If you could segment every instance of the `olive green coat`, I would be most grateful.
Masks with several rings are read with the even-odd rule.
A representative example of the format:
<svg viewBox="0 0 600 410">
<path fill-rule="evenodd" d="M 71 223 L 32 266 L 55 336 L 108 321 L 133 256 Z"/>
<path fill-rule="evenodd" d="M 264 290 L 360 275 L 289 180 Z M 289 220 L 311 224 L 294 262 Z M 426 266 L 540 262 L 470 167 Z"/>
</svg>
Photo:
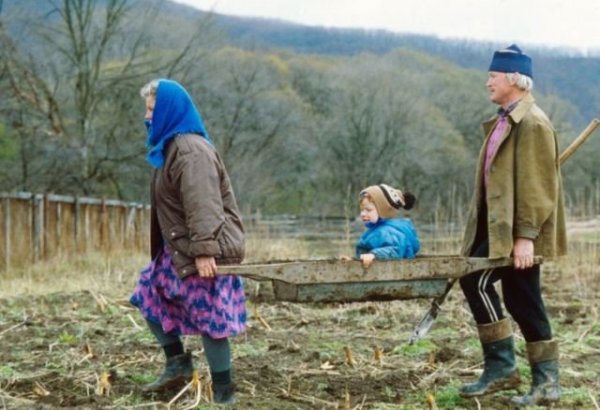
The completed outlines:
<svg viewBox="0 0 600 410">
<path fill-rule="evenodd" d="M 487 221 L 490 259 L 511 256 L 515 237 L 534 239 L 534 254 L 546 257 L 560 256 L 566 253 L 566 233 L 562 186 L 559 161 L 559 152 L 556 133 L 550 121 L 543 111 L 536 105 L 532 95 L 527 93 L 509 115 L 506 131 L 501 138 L 491 165 L 487 190 L 483 190 L 483 174 L 487 143 L 498 120 L 497 116 L 482 124 L 486 137 L 480 153 L 475 182 L 475 189 L 468 214 L 462 250 L 462 255 L 469 255 L 474 245 L 477 228 L 477 219 L 483 199 L 487 204 Z"/>
</svg>

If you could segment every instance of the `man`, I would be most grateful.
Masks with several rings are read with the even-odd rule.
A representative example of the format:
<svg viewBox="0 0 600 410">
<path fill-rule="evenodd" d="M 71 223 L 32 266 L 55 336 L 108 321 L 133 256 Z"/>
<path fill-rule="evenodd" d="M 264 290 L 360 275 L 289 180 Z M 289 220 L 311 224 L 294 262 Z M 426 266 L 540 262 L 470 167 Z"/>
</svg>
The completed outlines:
<svg viewBox="0 0 600 410">
<path fill-rule="evenodd" d="M 474 272 L 461 278 L 460 283 L 476 322 L 484 357 L 484 370 L 478 381 L 460 387 L 462 397 L 472 397 L 517 387 L 520 382 L 515 360 L 514 345 L 510 321 L 504 315 L 494 283 L 500 280 L 505 306 L 518 325 L 527 343 L 527 354 L 532 374 L 532 385 L 528 394 L 511 400 L 518 407 L 556 402 L 560 399 L 558 352 L 557 342 L 553 339 L 540 288 L 540 265 L 534 265 L 534 255 L 553 257 L 566 253 L 566 233 L 556 133 L 549 119 L 536 104 L 530 92 L 533 86 L 532 61 L 516 44 L 496 52 L 493 56 L 486 85 L 492 102 L 500 106 L 498 114 L 483 125 L 486 137 L 480 153 L 474 192 L 467 221 L 462 251 L 463 255 L 494 258 L 513 256 L 513 267 Z"/>
</svg>

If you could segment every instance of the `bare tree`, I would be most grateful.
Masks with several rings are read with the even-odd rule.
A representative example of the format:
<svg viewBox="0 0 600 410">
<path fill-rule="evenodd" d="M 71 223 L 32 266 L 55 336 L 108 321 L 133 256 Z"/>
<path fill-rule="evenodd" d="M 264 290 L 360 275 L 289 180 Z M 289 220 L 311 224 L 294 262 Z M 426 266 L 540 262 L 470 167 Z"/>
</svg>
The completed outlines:
<svg viewBox="0 0 600 410">
<path fill-rule="evenodd" d="M 290 175 L 302 176 L 288 170 L 297 161 L 301 161 L 301 155 L 289 155 L 298 151 L 298 141 L 305 134 L 300 125 L 306 122 L 302 102 L 293 89 L 288 86 L 287 63 L 281 59 L 266 54 L 249 52 L 232 48 L 225 48 L 210 56 L 201 70 L 191 79 L 193 94 L 197 97 L 200 108 L 205 118 L 208 130 L 227 166 L 230 175 L 236 187 L 252 189 L 238 189 L 238 195 L 241 203 L 248 208 L 262 207 L 266 202 L 271 205 L 278 200 L 277 195 L 282 193 L 280 186 L 282 180 L 291 181 Z"/>
<path fill-rule="evenodd" d="M 25 47 L 20 47 L 2 29 L 0 41 L 2 46 L 2 70 L 9 97 L 1 107 L 4 118 L 21 118 L 23 123 L 15 122 L 9 131 L 23 142 L 20 152 L 26 158 L 47 168 L 47 173 L 57 177 L 41 179 L 33 176 L 28 164 L 21 162 L 23 170 L 21 188 L 31 186 L 31 178 L 36 179 L 47 190 L 57 190 L 88 194 L 107 194 L 125 196 L 134 177 L 131 170 L 140 166 L 143 159 L 143 130 L 141 123 L 141 105 L 137 91 L 144 82 L 160 74 L 168 76 L 184 75 L 204 52 L 202 45 L 210 26 L 210 19 L 190 23 L 191 29 L 171 30 L 185 40 L 177 47 L 160 54 L 152 43 L 165 32 L 150 23 L 158 21 L 161 2 L 151 2 L 151 7 L 140 8 L 135 0 L 108 0 L 104 2 L 89 0 L 47 0 L 48 11 L 41 17 L 34 15 L 23 18 L 22 27 L 35 27 L 32 35 L 45 46 L 36 50 L 35 57 L 29 55 Z M 54 145 L 45 147 L 53 151 L 51 156 L 58 164 L 53 164 L 45 160 L 37 162 L 35 152 L 25 149 L 26 136 L 40 140 L 40 133 L 51 137 Z"/>
</svg>

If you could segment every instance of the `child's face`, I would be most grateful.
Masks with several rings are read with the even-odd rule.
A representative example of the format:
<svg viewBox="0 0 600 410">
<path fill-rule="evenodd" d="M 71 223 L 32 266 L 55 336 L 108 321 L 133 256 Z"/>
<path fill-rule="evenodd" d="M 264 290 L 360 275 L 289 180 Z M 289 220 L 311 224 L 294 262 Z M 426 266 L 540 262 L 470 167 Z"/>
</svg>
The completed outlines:
<svg viewBox="0 0 600 410">
<path fill-rule="evenodd" d="M 377 210 L 374 204 L 368 199 L 365 198 L 360 201 L 360 214 L 361 220 L 365 223 L 375 223 L 379 220 L 379 215 Z"/>
</svg>

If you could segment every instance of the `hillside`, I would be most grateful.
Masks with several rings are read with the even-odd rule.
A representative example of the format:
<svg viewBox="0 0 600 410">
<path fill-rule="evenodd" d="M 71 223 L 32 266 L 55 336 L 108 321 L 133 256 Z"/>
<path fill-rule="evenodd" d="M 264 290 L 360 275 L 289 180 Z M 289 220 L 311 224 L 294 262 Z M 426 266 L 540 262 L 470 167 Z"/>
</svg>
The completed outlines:
<svg viewBox="0 0 600 410">
<path fill-rule="evenodd" d="M 170 77 L 182 82 L 198 103 L 214 141 L 228 168 L 242 207 L 249 212 L 350 216 L 354 211 L 354 192 L 376 180 L 412 189 L 424 205 L 413 214 L 458 219 L 471 190 L 474 163 L 481 144 L 480 123 L 494 113 L 494 105 L 486 103 L 485 76 L 491 52 L 500 45 L 442 40 L 433 37 L 395 34 L 382 31 L 342 30 L 300 26 L 278 21 L 212 15 L 171 2 L 131 0 L 64 0 L 60 2 L 26 0 L 5 3 L 0 18 L 0 86 L 5 93 L 0 101 L 0 191 L 54 192 L 63 194 L 110 197 L 138 201 L 146 199 L 148 177 L 138 88 L 151 78 Z M 599 58 L 583 58 L 565 50 L 533 50 L 537 89 L 535 98 L 551 117 L 564 147 L 599 111 L 600 94 L 595 74 L 600 70 Z M 600 139 L 592 139 L 563 170 L 571 212 L 586 214 L 599 203 L 597 155 Z M 73 22 L 82 26 L 81 30 L 71 30 Z"/>
<path fill-rule="evenodd" d="M 407 47 L 444 59 L 462 67 L 486 70 L 493 50 L 509 45 L 486 42 L 446 40 L 424 35 L 398 34 L 383 30 L 342 29 L 304 26 L 277 20 L 235 17 L 219 15 L 215 15 L 216 22 L 228 35 L 232 42 L 241 47 L 286 49 L 298 53 L 336 55 L 354 55 L 366 52 L 378 54 L 384 54 L 396 48 Z M 600 56 L 584 57 L 573 50 L 561 48 L 532 48 L 522 45 L 534 60 L 536 88 L 544 93 L 553 93 L 569 101 L 578 109 L 580 116 L 575 121 L 579 126 L 600 113 L 600 85 L 597 80 L 600 70 Z"/>
<path fill-rule="evenodd" d="M 299 25 L 281 20 L 237 17 L 201 11 L 188 6 L 168 1 L 160 3 L 160 12 L 164 21 L 169 23 L 155 29 L 163 33 L 158 38 L 170 38 L 167 28 L 177 21 L 178 28 L 187 27 L 191 30 L 198 19 L 210 20 L 213 25 L 227 35 L 226 43 L 250 50 L 288 50 L 295 53 L 340 56 L 349 56 L 364 53 L 385 54 L 396 48 L 410 48 L 443 59 L 462 67 L 486 71 L 492 51 L 508 44 L 459 40 L 445 40 L 433 36 L 395 33 L 384 30 L 342 29 Z M 574 124 L 581 127 L 600 112 L 600 84 L 597 77 L 600 72 L 600 55 L 584 56 L 573 49 L 528 47 L 522 43 L 523 48 L 533 57 L 536 88 L 546 94 L 555 94 L 573 104 L 578 109 L 573 119 Z M 7 12 L 17 8 L 27 9 L 29 13 L 37 11 L 43 14 L 48 13 L 48 5 L 41 1 L 33 2 L 26 0 L 3 6 Z M 139 0 L 131 1 L 133 9 L 145 7 Z"/>
</svg>

